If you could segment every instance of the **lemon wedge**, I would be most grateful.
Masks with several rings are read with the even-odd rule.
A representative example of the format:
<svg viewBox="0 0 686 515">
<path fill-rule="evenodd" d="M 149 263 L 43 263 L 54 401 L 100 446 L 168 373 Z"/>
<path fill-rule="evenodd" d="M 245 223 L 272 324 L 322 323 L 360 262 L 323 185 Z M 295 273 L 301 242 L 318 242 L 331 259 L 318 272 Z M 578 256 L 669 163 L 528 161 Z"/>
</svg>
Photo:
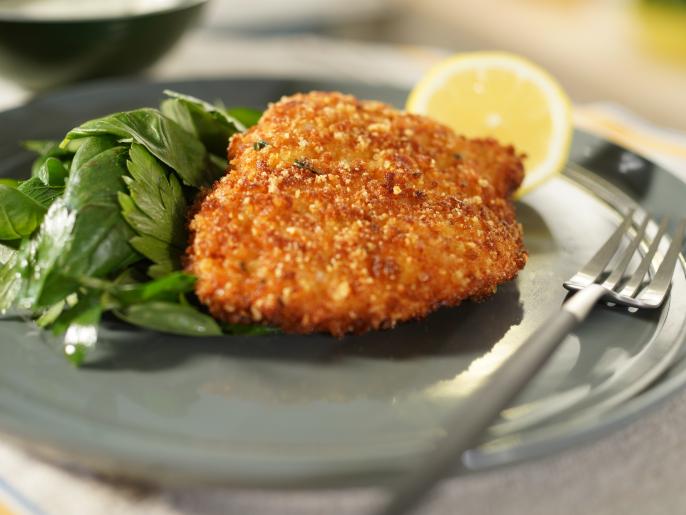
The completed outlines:
<svg viewBox="0 0 686 515">
<path fill-rule="evenodd" d="M 567 160 L 572 137 L 571 105 L 568 97 L 556 80 L 542 68 L 523 58 L 512 54 L 497 52 L 458 53 L 430 69 L 414 88 L 408 98 L 406 108 L 410 112 L 426 115 L 449 126 L 458 133 L 471 137 L 493 137 L 503 144 L 511 144 L 520 152 L 525 153 L 525 180 L 515 196 L 520 197 L 562 170 Z"/>
</svg>

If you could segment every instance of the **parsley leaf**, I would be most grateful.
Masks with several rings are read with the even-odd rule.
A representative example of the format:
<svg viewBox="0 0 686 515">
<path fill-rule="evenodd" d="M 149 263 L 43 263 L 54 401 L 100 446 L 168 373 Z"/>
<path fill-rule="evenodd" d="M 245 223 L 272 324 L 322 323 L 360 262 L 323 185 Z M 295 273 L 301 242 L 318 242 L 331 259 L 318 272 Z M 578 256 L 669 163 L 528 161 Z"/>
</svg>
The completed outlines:
<svg viewBox="0 0 686 515">
<path fill-rule="evenodd" d="M 119 192 L 118 197 L 123 217 L 135 231 L 136 235 L 131 240 L 131 245 L 156 265 L 151 271 L 151 275 L 157 277 L 179 267 L 180 256 L 183 251 L 186 240 L 185 221 L 187 206 L 180 183 L 174 174 L 168 173 L 144 147 L 134 143 L 130 148 L 127 166 L 130 176 L 123 177 L 129 193 Z"/>
<path fill-rule="evenodd" d="M 107 147 L 110 142 L 95 137 L 87 139 L 77 152 L 73 164 L 81 164 L 78 168 L 72 170 L 64 195 L 52 204 L 35 239 L 36 249 L 28 258 L 28 264 L 21 272 L 25 279 L 21 297 L 22 305 L 36 309 L 50 306 L 77 290 L 79 276 L 105 277 L 122 269 L 141 258 L 128 242 L 135 234 L 121 215 L 117 194 L 125 188 L 122 178 L 126 172 L 127 148 L 122 146 Z M 83 160 L 80 154 L 93 157 Z"/>
<path fill-rule="evenodd" d="M 136 110 L 117 113 L 101 118 L 89 121 L 74 129 L 67 134 L 61 145 L 66 148 L 72 140 L 95 135 L 112 135 L 120 140 L 133 141 L 142 145 L 153 155 L 176 172 L 185 184 L 195 187 L 209 186 L 216 177 L 213 167 L 209 166 L 205 148 L 201 142 L 185 130 L 176 122 L 164 116 L 157 109 L 143 108 Z"/>
</svg>

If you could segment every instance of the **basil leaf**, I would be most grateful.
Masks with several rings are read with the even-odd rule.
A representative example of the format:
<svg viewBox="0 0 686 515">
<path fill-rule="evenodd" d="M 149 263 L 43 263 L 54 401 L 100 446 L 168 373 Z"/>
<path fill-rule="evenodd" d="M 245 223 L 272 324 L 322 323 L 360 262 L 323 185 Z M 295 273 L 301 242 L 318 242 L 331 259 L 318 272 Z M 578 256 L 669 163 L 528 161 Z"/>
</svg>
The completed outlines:
<svg viewBox="0 0 686 515">
<path fill-rule="evenodd" d="M 152 154 L 174 170 L 187 185 L 198 187 L 210 185 L 215 178 L 213 171 L 208 165 L 206 151 L 202 143 L 195 138 L 175 122 L 154 109 L 145 108 L 137 110 L 117 113 L 87 122 L 69 132 L 63 141 L 61 146 L 66 146 L 70 141 L 89 136 L 110 134 L 120 139 L 131 140 L 142 145 Z"/>
<path fill-rule="evenodd" d="M 131 324 L 155 330 L 176 334 L 194 336 L 200 336 L 221 335 L 221 328 L 213 319 L 190 306 L 166 302 L 154 301 L 131 305 L 114 312 L 119 318 Z"/>
<path fill-rule="evenodd" d="M 239 121 L 245 128 L 249 128 L 257 124 L 262 116 L 263 112 L 255 109 L 244 107 L 236 107 L 234 108 L 230 108 L 226 110 L 229 115 L 233 118 Z"/>
<path fill-rule="evenodd" d="M 0 185 L 0 240 L 12 240 L 22 238 L 33 233 L 40 224 L 46 211 L 44 206 L 19 190 L 5 185 Z"/>
</svg>

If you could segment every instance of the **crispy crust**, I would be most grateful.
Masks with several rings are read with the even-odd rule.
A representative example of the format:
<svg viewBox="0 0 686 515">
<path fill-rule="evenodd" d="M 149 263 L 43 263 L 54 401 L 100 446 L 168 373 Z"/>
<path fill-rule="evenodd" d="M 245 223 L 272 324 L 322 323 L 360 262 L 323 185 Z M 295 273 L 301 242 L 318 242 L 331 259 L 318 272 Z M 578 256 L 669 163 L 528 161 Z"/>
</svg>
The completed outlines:
<svg viewBox="0 0 686 515">
<path fill-rule="evenodd" d="M 454 305 L 466 298 L 481 298 L 493 293 L 497 285 L 514 277 L 527 261 L 520 229 L 509 197 L 523 179 L 522 161 L 512 147 L 503 147 L 493 139 L 469 140 L 427 117 L 403 113 L 379 102 L 359 100 L 339 93 L 315 92 L 286 97 L 271 105 L 255 127 L 230 139 L 229 171 L 203 200 L 190 225 L 191 242 L 187 252 L 188 270 L 197 276 L 196 294 L 215 317 L 231 322 L 263 322 L 297 333 L 326 331 L 336 335 L 394 326 L 397 322 L 423 316 L 440 305 Z"/>
</svg>

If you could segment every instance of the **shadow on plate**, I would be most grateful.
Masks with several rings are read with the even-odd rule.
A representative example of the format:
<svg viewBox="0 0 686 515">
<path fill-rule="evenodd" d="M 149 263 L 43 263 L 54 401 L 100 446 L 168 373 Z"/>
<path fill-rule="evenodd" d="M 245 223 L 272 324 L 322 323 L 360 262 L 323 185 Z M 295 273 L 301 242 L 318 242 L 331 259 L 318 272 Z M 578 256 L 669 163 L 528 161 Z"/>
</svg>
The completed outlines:
<svg viewBox="0 0 686 515">
<path fill-rule="evenodd" d="M 478 357 L 489 350 L 504 337 L 507 332 L 522 321 L 523 311 L 517 279 L 500 286 L 496 294 L 482 302 L 467 301 L 456 307 L 442 308 L 421 320 L 404 323 L 391 330 L 376 331 L 337 339 L 323 334 L 311 335 L 231 336 L 212 338 L 183 337 L 138 330 L 111 318 L 105 321 L 101 344 L 86 368 L 102 370 L 160 370 L 174 367 L 202 356 L 212 356 L 229 359 L 237 358 L 299 362 L 335 363 L 348 358 L 362 358 L 388 360 L 407 360 L 440 356 L 461 355 Z M 517 203 L 518 217 L 525 227 L 526 243 L 531 255 L 560 252 L 545 221 L 535 209 L 525 203 Z"/>
<path fill-rule="evenodd" d="M 468 301 L 456 308 L 443 308 L 421 320 L 405 323 L 391 330 L 377 331 L 337 339 L 326 335 L 306 335 L 230 336 L 211 338 L 185 337 L 138 330 L 113 319 L 106 320 L 103 327 L 102 343 L 86 368 L 103 370 L 112 369 L 152 370 L 170 368 L 204 355 L 211 355 L 220 358 L 237 358 L 328 363 L 352 357 L 397 360 L 403 360 L 421 357 L 460 354 L 480 354 L 488 350 L 504 336 L 511 327 L 520 323 L 523 314 L 516 281 L 512 281 L 501 286 L 495 295 L 480 303 Z"/>
</svg>

